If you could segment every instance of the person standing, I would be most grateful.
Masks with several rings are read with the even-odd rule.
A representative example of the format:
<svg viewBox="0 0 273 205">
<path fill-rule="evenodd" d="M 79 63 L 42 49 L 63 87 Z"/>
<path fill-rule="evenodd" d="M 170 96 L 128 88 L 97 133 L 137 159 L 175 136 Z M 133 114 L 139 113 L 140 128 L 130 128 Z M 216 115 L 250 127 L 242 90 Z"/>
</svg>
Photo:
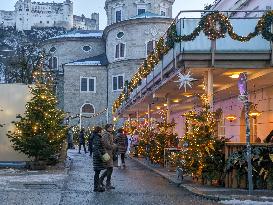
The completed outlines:
<svg viewBox="0 0 273 205">
<path fill-rule="evenodd" d="M 117 135 L 115 141 L 118 147 L 118 152 L 121 158 L 122 166 L 124 169 L 125 167 L 125 156 L 128 146 L 128 141 L 127 136 L 123 133 L 123 129 L 121 128 L 117 130 Z"/>
<path fill-rule="evenodd" d="M 87 153 L 85 145 L 85 137 L 84 128 L 82 128 L 79 134 L 79 152 L 77 153 L 81 154 L 80 150 L 81 152 L 81 146 L 83 146 L 85 153 Z"/>
<path fill-rule="evenodd" d="M 135 130 L 134 135 L 132 137 L 132 144 L 134 148 L 134 157 L 138 157 L 138 149 L 139 141 L 138 137 L 139 139 L 138 131 Z"/>
<path fill-rule="evenodd" d="M 68 146 L 67 149 L 73 149 L 73 132 L 71 128 L 68 129 L 67 138 L 67 142 Z"/>
<path fill-rule="evenodd" d="M 94 131 L 90 133 L 88 137 L 88 141 L 89 155 L 92 156 L 93 148 L 93 143 L 94 135 Z"/>
<path fill-rule="evenodd" d="M 104 192 L 105 190 L 105 188 L 103 188 L 100 182 L 100 172 L 106 168 L 106 165 L 104 161 L 103 163 L 102 157 L 106 152 L 106 151 L 103 146 L 102 138 L 101 134 L 102 128 L 97 126 L 96 128 L 95 126 L 93 133 L 92 132 L 93 141 L 92 139 L 93 153 L 93 168 L 95 172 L 94 179 L 94 192 Z"/>
<path fill-rule="evenodd" d="M 106 177 L 106 189 L 110 190 L 111 189 L 116 189 L 114 188 L 116 187 L 112 186 L 111 179 L 114 165 L 113 160 L 113 153 L 116 148 L 116 146 L 114 143 L 113 130 L 113 126 L 112 124 L 108 124 L 105 126 L 105 130 L 102 135 L 102 139 L 103 145 L 107 153 L 109 154 L 110 158 L 111 159 L 106 162 L 106 171 L 101 175 L 100 180 L 101 184 L 104 186 L 103 182 Z"/>
</svg>

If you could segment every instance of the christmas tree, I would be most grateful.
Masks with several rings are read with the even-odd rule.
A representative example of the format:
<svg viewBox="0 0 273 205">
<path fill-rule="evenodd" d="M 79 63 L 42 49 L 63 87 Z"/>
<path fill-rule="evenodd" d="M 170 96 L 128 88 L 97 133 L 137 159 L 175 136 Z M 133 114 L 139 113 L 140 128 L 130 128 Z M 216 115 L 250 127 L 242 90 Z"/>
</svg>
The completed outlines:
<svg viewBox="0 0 273 205">
<path fill-rule="evenodd" d="M 65 115 L 64 112 L 57 108 L 57 100 L 53 90 L 54 86 L 53 80 L 50 72 L 43 71 L 43 61 L 40 62 L 34 73 L 35 84 L 30 87 L 32 98 L 27 104 L 24 116 L 17 116 L 21 120 L 15 123 L 15 131 L 7 134 L 13 144 L 13 148 L 18 151 L 37 161 L 54 159 L 60 153 L 65 137 L 67 130 L 63 123 Z"/>
<path fill-rule="evenodd" d="M 154 163 L 160 164 L 163 165 L 164 163 L 164 149 L 167 148 L 173 147 L 177 147 L 177 135 L 172 133 L 175 126 L 175 122 L 173 120 L 171 123 L 167 123 L 166 119 L 165 121 L 164 119 L 163 122 L 159 122 L 157 125 L 158 132 L 157 132 L 151 140 L 150 143 L 151 148 L 150 149 L 150 160 Z"/>
<path fill-rule="evenodd" d="M 202 176 L 204 169 L 208 165 L 204 162 L 209 160 L 207 158 L 213 158 L 212 152 L 215 152 L 215 145 L 216 141 L 215 132 L 216 123 L 215 114 L 209 111 L 210 107 L 207 102 L 206 96 L 203 95 L 201 98 L 202 104 L 202 110 L 198 113 L 191 111 L 185 114 L 186 119 L 185 124 L 186 130 L 185 134 L 183 138 L 184 146 L 186 147 L 186 151 L 184 153 L 185 166 L 186 170 L 194 176 L 198 177 Z"/>
</svg>

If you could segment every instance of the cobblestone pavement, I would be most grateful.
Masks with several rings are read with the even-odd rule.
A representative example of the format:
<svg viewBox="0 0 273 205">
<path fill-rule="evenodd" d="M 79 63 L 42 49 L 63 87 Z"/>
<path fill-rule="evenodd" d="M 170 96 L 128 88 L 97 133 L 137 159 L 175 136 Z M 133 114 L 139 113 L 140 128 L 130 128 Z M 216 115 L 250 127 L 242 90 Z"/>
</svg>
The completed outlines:
<svg viewBox="0 0 273 205">
<path fill-rule="evenodd" d="M 127 169 L 124 170 L 115 168 L 113 175 L 113 183 L 116 187 L 115 190 L 102 193 L 93 193 L 93 177 L 92 162 L 88 156 L 83 154 L 79 156 L 78 154 L 73 154 L 73 161 L 71 170 L 68 179 L 65 184 L 64 191 L 62 195 L 60 204 L 65 205 L 74 204 L 89 205 L 158 205 L 181 205 L 185 204 L 190 205 L 212 205 L 217 203 L 212 201 L 208 201 L 194 196 L 187 191 L 183 189 L 171 184 L 159 176 L 150 171 L 139 166 L 137 163 L 127 159 Z"/>
<path fill-rule="evenodd" d="M 185 205 L 213 205 L 218 203 L 196 197 L 187 191 L 174 185 L 152 172 L 142 167 L 134 161 L 127 159 L 127 169 L 123 170 L 115 168 L 113 175 L 113 184 L 117 188 L 111 191 L 107 191 L 103 193 L 93 193 L 93 176 L 92 161 L 88 154 L 77 154 L 76 149 L 69 153 L 72 159 L 71 169 L 66 178 L 61 175 L 57 175 L 49 177 L 47 176 L 44 182 L 40 180 L 37 186 L 33 186 L 33 179 L 29 178 L 24 182 L 20 180 L 8 182 L 0 188 L 0 205 Z"/>
</svg>

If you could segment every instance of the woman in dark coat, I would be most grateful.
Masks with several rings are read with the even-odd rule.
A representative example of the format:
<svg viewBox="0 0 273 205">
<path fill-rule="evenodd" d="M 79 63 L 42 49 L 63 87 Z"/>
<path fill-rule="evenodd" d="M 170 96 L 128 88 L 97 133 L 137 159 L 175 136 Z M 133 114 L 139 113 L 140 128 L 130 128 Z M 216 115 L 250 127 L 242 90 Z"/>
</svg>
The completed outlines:
<svg viewBox="0 0 273 205">
<path fill-rule="evenodd" d="M 127 136 L 123 133 L 123 129 L 121 128 L 117 130 L 117 135 L 115 139 L 115 143 L 117 144 L 118 148 L 118 153 L 120 154 L 123 168 L 125 168 L 125 154 L 127 150 L 128 146 L 128 141 Z"/>
<path fill-rule="evenodd" d="M 102 192 L 106 190 L 101 186 L 100 179 L 100 172 L 105 169 L 106 169 L 106 164 L 107 163 L 103 162 L 102 157 L 106 152 L 106 151 L 103 145 L 102 140 L 101 134 L 102 128 L 100 127 L 95 127 L 93 133 L 93 141 L 92 146 L 93 144 L 93 167 L 95 172 L 94 179 L 94 191 L 97 192 Z"/>
<path fill-rule="evenodd" d="M 113 153 L 116 148 L 116 146 L 114 143 L 113 129 L 113 125 L 112 124 L 108 124 L 105 126 L 105 130 L 102 134 L 102 139 L 103 145 L 106 151 L 109 155 L 110 156 L 110 160 L 106 162 L 106 171 L 101 175 L 100 180 L 100 181 L 103 186 L 103 182 L 106 177 L 106 188 L 107 190 L 114 189 L 116 188 L 113 185 L 112 187 L 111 179 L 114 165 L 113 160 Z"/>
</svg>

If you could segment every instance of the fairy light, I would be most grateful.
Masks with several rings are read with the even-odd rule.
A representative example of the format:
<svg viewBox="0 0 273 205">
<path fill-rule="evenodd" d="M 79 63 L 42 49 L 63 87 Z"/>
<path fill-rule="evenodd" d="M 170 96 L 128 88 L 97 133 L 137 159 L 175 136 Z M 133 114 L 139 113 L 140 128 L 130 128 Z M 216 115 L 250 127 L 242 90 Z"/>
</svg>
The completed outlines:
<svg viewBox="0 0 273 205">
<path fill-rule="evenodd" d="M 241 36 L 236 34 L 230 21 L 228 17 L 221 13 L 217 12 L 211 13 L 207 15 L 203 16 L 198 25 L 191 34 L 179 36 L 176 30 L 176 25 L 173 23 L 170 27 L 167 32 L 167 37 L 165 40 L 162 36 L 158 42 L 155 50 L 152 52 L 138 69 L 138 70 L 133 76 L 128 84 L 128 89 L 127 94 L 130 94 L 140 84 L 141 80 L 147 77 L 151 73 L 155 66 L 159 63 L 162 58 L 168 51 L 174 47 L 174 43 L 193 41 L 196 37 L 200 35 L 201 31 L 211 40 L 214 40 L 222 38 L 227 34 L 234 40 L 242 42 L 246 42 L 259 35 L 260 34 L 268 41 L 273 41 L 273 34 L 269 31 L 271 31 L 271 25 L 273 21 L 273 11 L 268 11 L 261 17 L 256 26 L 254 31 L 245 36 Z M 112 108 L 112 112 L 115 113 L 125 100 L 125 92 L 123 91 L 113 104 Z M 219 25 L 219 30 L 216 25 Z"/>
</svg>

